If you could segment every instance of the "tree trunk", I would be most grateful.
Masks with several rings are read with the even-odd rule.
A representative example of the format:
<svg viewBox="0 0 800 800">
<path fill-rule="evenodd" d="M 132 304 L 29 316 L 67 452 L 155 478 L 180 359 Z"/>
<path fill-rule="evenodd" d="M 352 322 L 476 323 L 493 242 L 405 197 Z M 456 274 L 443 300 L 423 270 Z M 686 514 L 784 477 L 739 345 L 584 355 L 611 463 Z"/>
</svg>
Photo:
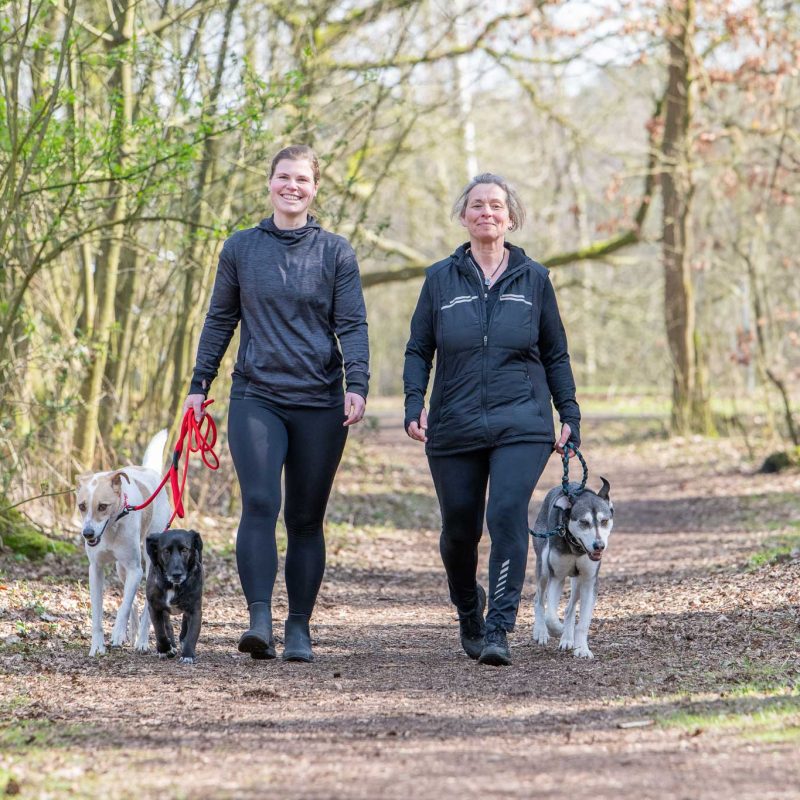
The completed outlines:
<svg viewBox="0 0 800 800">
<path fill-rule="evenodd" d="M 690 51 L 694 28 L 695 9 L 693 0 L 677 0 L 667 5 L 666 18 L 669 64 L 662 147 L 663 170 L 661 174 L 662 201 L 663 255 L 665 278 L 664 308 L 666 332 L 673 370 L 671 427 L 672 433 L 707 432 L 706 424 L 710 419 L 707 398 L 703 397 L 702 383 L 699 379 L 696 342 L 694 294 L 690 267 L 688 233 L 693 186 L 689 159 L 691 107 L 691 84 Z"/>
<path fill-rule="evenodd" d="M 90 341 L 91 359 L 86 380 L 82 388 L 82 408 L 76 428 L 75 445 L 78 462 L 85 469 L 93 463 L 98 431 L 100 404 L 102 399 L 111 333 L 115 318 L 115 304 L 122 246 L 122 229 L 128 206 L 128 187 L 123 179 L 110 182 L 108 196 L 110 203 L 108 218 L 112 224 L 97 266 L 98 299 L 95 323 Z M 124 175 L 129 156 L 126 138 L 131 125 L 133 104 L 133 59 L 131 53 L 125 51 L 131 44 L 134 27 L 134 5 L 129 3 L 119 9 L 119 15 L 112 23 L 115 29 L 116 45 L 121 52 L 108 95 L 115 98 L 114 119 L 114 135 L 116 139 L 116 170 Z"/>
</svg>

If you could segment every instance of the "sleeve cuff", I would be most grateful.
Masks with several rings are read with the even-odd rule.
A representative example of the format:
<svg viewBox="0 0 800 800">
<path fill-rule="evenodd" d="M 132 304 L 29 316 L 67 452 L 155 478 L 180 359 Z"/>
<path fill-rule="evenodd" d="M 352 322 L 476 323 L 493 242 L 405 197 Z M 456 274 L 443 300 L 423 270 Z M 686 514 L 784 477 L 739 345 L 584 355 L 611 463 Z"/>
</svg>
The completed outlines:
<svg viewBox="0 0 800 800">
<path fill-rule="evenodd" d="M 212 381 L 210 379 L 199 376 L 194 376 L 190 384 L 190 385 L 188 394 L 201 394 L 206 397 L 207 397 Z M 203 385 L 205 382 L 205 389 Z"/>
<path fill-rule="evenodd" d="M 362 372 L 357 372 L 346 376 L 346 391 L 357 394 L 366 400 L 369 388 L 369 374 Z"/>
</svg>

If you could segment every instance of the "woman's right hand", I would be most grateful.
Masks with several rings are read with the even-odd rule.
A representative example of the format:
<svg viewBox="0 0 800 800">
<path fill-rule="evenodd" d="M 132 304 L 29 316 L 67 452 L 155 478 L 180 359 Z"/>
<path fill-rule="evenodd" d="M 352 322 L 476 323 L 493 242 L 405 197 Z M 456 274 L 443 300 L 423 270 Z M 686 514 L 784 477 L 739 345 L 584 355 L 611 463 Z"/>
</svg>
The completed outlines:
<svg viewBox="0 0 800 800">
<path fill-rule="evenodd" d="M 205 413 L 202 406 L 206 399 L 205 395 L 198 393 L 196 394 L 189 394 L 184 402 L 181 416 L 183 417 L 188 409 L 193 409 L 196 422 L 200 422 Z"/>
<path fill-rule="evenodd" d="M 407 429 L 407 433 L 410 438 L 423 442 L 427 442 L 427 411 L 423 408 L 420 415 L 419 421 L 414 421 L 410 422 Z"/>
</svg>

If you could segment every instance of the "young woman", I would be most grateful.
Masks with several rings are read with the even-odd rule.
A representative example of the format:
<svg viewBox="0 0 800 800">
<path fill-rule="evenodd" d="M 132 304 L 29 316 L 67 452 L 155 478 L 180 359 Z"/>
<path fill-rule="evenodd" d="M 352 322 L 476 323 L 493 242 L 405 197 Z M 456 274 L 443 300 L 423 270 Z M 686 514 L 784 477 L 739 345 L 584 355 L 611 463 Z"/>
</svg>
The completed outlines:
<svg viewBox="0 0 800 800">
<path fill-rule="evenodd" d="M 233 375 L 228 424 L 229 443 L 242 494 L 242 513 L 236 544 L 238 570 L 250 614 L 250 626 L 238 643 L 239 650 L 261 660 L 276 657 L 272 626 L 271 601 L 278 561 L 274 528 L 281 505 L 281 473 L 285 480 L 284 518 L 288 536 L 285 570 L 289 612 L 285 625 L 283 660 L 313 661 L 309 624 L 325 568 L 325 545 L 322 524 L 333 480 L 342 454 L 349 426 L 363 419 L 368 388 L 368 348 L 366 315 L 356 256 L 346 240 L 321 228 L 308 211 L 319 186 L 320 172 L 317 157 L 308 146 L 291 146 L 280 151 L 273 159 L 268 182 L 274 213 L 255 227 L 232 234 L 222 249 L 212 297 L 200 339 L 193 378 L 183 409 L 192 407 L 199 420 L 203 402 L 237 325 L 241 322 L 241 340 Z"/>
<path fill-rule="evenodd" d="M 525 574 L 528 546 L 528 503 L 553 449 L 554 435 L 551 395 L 563 425 L 556 447 L 561 454 L 567 441 L 578 444 L 580 416 L 565 335 L 547 270 L 504 239 L 507 232 L 517 229 L 524 220 L 524 209 L 515 191 L 499 176 L 487 173 L 475 177 L 463 190 L 453 210 L 469 233 L 469 242 L 429 268 L 412 321 L 405 361 L 405 428 L 410 437 L 424 443 L 442 514 L 440 549 L 447 576 L 451 599 L 458 611 L 462 647 L 470 657 L 486 664 L 505 665 L 512 663 L 506 635 L 514 626 Z M 478 548 L 485 513 L 491 539 L 488 610 L 485 621 L 486 592 L 477 582 Z M 436 369 L 429 416 L 423 406 L 435 353 Z"/>
</svg>

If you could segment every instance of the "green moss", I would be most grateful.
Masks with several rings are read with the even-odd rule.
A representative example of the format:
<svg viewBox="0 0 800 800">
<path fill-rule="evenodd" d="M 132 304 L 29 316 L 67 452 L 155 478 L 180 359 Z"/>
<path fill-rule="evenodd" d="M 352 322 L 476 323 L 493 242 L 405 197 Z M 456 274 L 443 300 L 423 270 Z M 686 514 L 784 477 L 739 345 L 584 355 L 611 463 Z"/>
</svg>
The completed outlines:
<svg viewBox="0 0 800 800">
<path fill-rule="evenodd" d="M 76 553 L 76 547 L 70 543 L 51 538 L 37 530 L 19 513 L 12 509 L 0 514 L 0 545 L 23 557 L 34 560 L 42 559 L 47 553 L 67 555 Z M 0 504 L 4 499 L 0 497 Z"/>
<path fill-rule="evenodd" d="M 753 569 L 768 565 L 790 560 L 800 548 L 800 533 L 787 533 L 768 540 L 759 551 L 753 554 L 748 560 L 748 566 Z M 792 527 L 796 528 L 800 523 L 792 523 Z"/>
</svg>

